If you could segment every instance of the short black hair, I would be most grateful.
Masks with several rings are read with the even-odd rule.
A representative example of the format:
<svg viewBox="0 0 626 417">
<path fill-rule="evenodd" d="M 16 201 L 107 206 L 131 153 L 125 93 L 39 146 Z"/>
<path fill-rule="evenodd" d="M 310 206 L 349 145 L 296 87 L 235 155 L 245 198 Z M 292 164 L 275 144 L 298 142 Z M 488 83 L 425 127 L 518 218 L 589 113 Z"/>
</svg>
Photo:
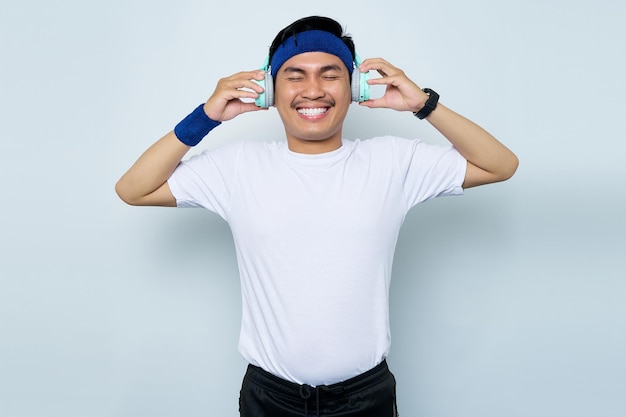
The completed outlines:
<svg viewBox="0 0 626 417">
<path fill-rule="evenodd" d="M 300 19 L 292 23 L 283 29 L 277 34 L 270 47 L 269 52 L 269 59 L 270 63 L 276 49 L 292 36 L 297 45 L 297 34 L 303 32 L 310 30 L 319 30 L 328 32 L 340 38 L 350 51 L 354 61 L 355 57 L 355 46 L 350 34 L 345 33 L 343 28 L 340 23 L 333 19 L 321 16 L 308 16 Z"/>
</svg>

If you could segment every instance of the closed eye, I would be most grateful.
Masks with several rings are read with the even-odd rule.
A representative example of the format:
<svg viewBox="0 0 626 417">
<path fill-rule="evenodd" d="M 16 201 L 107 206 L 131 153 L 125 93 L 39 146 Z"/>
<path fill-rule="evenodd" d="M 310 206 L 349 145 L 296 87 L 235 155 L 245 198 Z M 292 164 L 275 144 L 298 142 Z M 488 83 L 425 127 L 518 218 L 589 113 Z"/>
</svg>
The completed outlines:
<svg viewBox="0 0 626 417">
<path fill-rule="evenodd" d="M 333 64 L 334 65 L 328 65 L 320 68 L 319 73 L 320 78 L 325 81 L 332 81 L 336 80 L 341 79 L 344 74 L 341 67 Z M 305 80 L 307 76 L 306 70 L 298 67 L 287 67 L 282 70 L 286 80 L 292 82 L 297 82 Z"/>
</svg>

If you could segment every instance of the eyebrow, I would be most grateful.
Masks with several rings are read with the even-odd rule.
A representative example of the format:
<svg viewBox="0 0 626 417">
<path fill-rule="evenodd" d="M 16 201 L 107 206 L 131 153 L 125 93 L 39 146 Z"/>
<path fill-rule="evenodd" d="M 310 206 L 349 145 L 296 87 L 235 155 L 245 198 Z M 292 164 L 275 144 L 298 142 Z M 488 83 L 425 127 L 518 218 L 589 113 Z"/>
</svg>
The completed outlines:
<svg viewBox="0 0 626 417">
<path fill-rule="evenodd" d="M 334 64 L 331 64 L 324 66 L 320 69 L 320 73 L 324 73 L 330 71 L 341 71 L 341 67 L 338 65 Z M 283 69 L 283 72 L 301 73 L 303 74 L 307 72 L 302 68 L 298 67 L 297 67 L 287 67 Z"/>
</svg>

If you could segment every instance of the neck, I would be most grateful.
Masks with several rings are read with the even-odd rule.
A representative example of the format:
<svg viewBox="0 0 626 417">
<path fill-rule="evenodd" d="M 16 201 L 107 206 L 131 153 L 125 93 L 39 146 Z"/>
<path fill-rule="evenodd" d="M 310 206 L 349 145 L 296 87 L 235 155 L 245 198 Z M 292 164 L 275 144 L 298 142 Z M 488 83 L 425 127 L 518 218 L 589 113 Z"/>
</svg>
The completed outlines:
<svg viewBox="0 0 626 417">
<path fill-rule="evenodd" d="M 337 150 L 342 146 L 342 142 L 341 138 L 336 138 L 324 140 L 304 140 L 289 138 L 287 138 L 288 147 L 290 151 L 305 154 L 319 154 L 331 152 Z"/>
</svg>

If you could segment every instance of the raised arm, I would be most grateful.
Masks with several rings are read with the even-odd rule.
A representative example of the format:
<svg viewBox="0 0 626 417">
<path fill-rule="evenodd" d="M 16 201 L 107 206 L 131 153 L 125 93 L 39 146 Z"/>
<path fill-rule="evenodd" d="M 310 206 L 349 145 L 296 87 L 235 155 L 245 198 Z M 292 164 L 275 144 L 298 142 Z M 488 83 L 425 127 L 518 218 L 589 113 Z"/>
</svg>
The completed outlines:
<svg viewBox="0 0 626 417">
<path fill-rule="evenodd" d="M 176 206 L 176 201 L 169 188 L 167 181 L 184 156 L 191 147 L 184 144 L 176 137 L 175 133 L 171 131 L 147 149 L 118 181 L 115 188 L 118 195 L 126 204 L 144 206 L 161 206 L 172 207 Z"/>
<path fill-rule="evenodd" d="M 176 206 L 176 201 L 169 188 L 167 181 L 191 146 L 195 145 L 207 134 L 210 129 L 223 121 L 229 120 L 245 112 L 262 110 L 253 103 L 242 101 L 242 99 L 254 99 L 264 90 L 252 80 L 262 80 L 264 76 L 264 71 L 249 71 L 238 73 L 234 75 L 220 80 L 214 92 L 205 104 L 199 107 L 180 123 L 175 130 L 170 132 L 147 149 L 123 176 L 116 183 L 115 189 L 119 197 L 125 202 L 132 205 L 149 206 Z"/>
<path fill-rule="evenodd" d="M 467 188 L 507 180 L 514 174 L 518 166 L 518 157 L 489 133 L 475 123 L 440 104 L 426 118 L 437 130 L 443 134 L 466 159 L 468 163 L 463 188 Z"/>
<path fill-rule="evenodd" d="M 434 127 L 446 137 L 468 162 L 463 188 L 467 188 L 507 180 L 516 172 L 518 161 L 516 155 L 485 130 L 475 123 L 451 110 L 440 103 L 426 118 Z M 372 108 L 389 108 L 400 111 L 419 112 L 424 106 L 429 97 L 423 90 L 406 76 L 403 71 L 393 66 L 383 59 L 376 58 L 363 61 L 360 67 L 361 71 L 375 70 L 383 77 L 368 80 L 369 85 L 386 85 L 386 91 L 383 97 L 366 101 L 360 104 Z"/>
</svg>

